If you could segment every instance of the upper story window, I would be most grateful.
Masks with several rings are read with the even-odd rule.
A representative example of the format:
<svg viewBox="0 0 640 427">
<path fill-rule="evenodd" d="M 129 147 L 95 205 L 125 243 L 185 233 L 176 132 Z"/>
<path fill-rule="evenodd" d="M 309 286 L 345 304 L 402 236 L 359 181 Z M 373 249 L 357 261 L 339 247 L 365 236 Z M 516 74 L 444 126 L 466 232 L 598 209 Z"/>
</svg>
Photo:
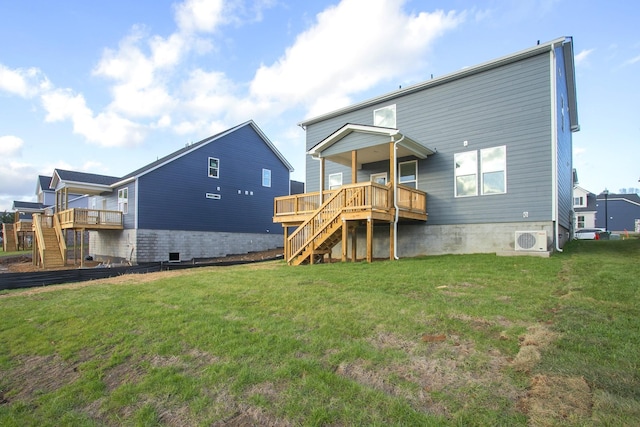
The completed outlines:
<svg viewBox="0 0 640 427">
<path fill-rule="evenodd" d="M 128 188 L 118 189 L 118 210 L 122 212 L 123 214 L 127 214 L 128 212 Z"/>
<path fill-rule="evenodd" d="M 582 196 L 578 196 L 580 197 L 574 197 L 573 199 L 573 203 L 574 207 L 585 207 L 586 205 L 584 202 L 584 197 Z"/>
<path fill-rule="evenodd" d="M 391 105 L 374 110 L 373 114 L 373 118 L 374 126 L 386 127 L 391 128 L 396 128 L 396 104 Z"/>
<path fill-rule="evenodd" d="M 265 187 L 271 187 L 271 170 L 269 169 L 262 169 L 262 186 Z"/>
<path fill-rule="evenodd" d="M 500 146 L 481 150 L 481 168 L 482 190 L 482 195 L 493 194 L 501 194 L 506 193 L 506 146 Z"/>
<path fill-rule="evenodd" d="M 414 161 L 403 162 L 399 164 L 399 183 L 405 186 L 417 189 L 417 160 L 412 160 Z"/>
<path fill-rule="evenodd" d="M 211 157 L 209 157 L 208 160 L 208 176 L 214 178 L 218 178 L 219 176 L 219 159 Z"/>
<path fill-rule="evenodd" d="M 331 190 L 339 188 L 342 186 L 342 173 L 337 173 L 333 174 L 329 174 L 329 189 Z"/>
</svg>

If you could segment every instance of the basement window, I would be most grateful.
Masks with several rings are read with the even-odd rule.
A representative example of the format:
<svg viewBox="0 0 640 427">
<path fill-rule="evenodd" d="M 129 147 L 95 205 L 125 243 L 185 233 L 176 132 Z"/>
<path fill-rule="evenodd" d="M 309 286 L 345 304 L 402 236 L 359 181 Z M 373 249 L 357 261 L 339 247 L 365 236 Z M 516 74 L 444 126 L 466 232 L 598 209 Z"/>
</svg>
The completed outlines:
<svg viewBox="0 0 640 427">
<path fill-rule="evenodd" d="M 169 255 L 169 262 L 180 262 L 180 253 L 178 252 L 170 252 Z"/>
</svg>

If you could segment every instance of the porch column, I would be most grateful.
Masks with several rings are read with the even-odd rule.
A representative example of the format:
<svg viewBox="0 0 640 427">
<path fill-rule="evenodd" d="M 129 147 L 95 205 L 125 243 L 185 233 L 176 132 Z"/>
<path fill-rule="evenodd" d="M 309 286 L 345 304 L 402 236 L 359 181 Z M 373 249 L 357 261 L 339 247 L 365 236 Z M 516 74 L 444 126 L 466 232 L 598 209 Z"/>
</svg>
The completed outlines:
<svg viewBox="0 0 640 427">
<path fill-rule="evenodd" d="M 325 164 L 325 160 L 324 158 L 320 158 L 320 181 L 319 185 L 320 197 L 320 205 L 322 205 L 324 201 L 324 180 L 325 182 L 324 176 Z"/>
<path fill-rule="evenodd" d="M 357 150 L 352 150 L 351 155 L 351 171 L 352 169 L 351 183 L 353 184 L 357 183 Z"/>
<path fill-rule="evenodd" d="M 367 262 L 371 263 L 373 259 L 373 221 L 370 217 L 367 220 L 367 249 L 366 258 Z"/>
<path fill-rule="evenodd" d="M 395 182 L 396 176 L 396 169 L 395 160 L 394 143 L 393 141 L 389 143 L 389 150 L 390 162 L 389 183 L 391 183 L 391 188 L 393 188 L 393 183 Z"/>
</svg>

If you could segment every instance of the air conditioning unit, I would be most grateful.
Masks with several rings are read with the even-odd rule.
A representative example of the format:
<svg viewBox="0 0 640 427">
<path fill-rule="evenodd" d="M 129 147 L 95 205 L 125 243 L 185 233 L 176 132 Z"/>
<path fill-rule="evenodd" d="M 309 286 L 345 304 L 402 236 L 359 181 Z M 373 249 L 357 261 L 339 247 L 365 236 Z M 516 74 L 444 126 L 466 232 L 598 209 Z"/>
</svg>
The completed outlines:
<svg viewBox="0 0 640 427">
<path fill-rule="evenodd" d="M 547 235 L 546 231 L 515 231 L 515 251 L 527 251 L 542 252 L 547 251 Z"/>
</svg>

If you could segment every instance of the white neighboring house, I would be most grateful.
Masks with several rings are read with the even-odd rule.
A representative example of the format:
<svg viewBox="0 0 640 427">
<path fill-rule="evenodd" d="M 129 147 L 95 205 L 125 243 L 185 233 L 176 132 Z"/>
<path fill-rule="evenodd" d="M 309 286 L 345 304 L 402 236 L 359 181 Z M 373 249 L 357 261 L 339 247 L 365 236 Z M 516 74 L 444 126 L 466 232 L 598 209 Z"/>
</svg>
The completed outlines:
<svg viewBox="0 0 640 427">
<path fill-rule="evenodd" d="M 596 218 L 596 195 L 581 187 L 576 185 L 573 189 L 573 204 L 575 229 L 595 228 Z"/>
</svg>

